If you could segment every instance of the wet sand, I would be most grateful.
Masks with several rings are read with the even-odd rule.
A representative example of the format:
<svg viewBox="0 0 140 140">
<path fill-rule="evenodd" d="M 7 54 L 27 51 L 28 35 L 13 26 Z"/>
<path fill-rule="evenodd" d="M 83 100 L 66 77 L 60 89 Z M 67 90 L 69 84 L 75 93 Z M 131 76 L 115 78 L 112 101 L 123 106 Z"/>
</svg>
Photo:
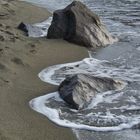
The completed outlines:
<svg viewBox="0 0 140 140">
<path fill-rule="evenodd" d="M 46 19 L 50 14 L 46 9 L 40 8 L 32 5 L 28 3 L 11 0 L 1 0 L 0 3 L 0 140 L 68 140 L 74 140 L 75 138 L 70 129 L 64 128 L 57 126 L 49 121 L 46 117 L 30 109 L 29 105 L 29 101 L 34 98 L 56 90 L 58 88 L 43 82 L 39 79 L 37 75 L 42 69 L 51 65 L 80 60 L 87 56 L 87 51 L 83 48 L 69 43 L 65 41 L 59 40 L 48 40 L 45 38 L 35 39 L 26 37 L 25 34 L 17 29 L 18 24 L 22 21 L 29 23 L 33 23 L 42 21 Z"/>
</svg>

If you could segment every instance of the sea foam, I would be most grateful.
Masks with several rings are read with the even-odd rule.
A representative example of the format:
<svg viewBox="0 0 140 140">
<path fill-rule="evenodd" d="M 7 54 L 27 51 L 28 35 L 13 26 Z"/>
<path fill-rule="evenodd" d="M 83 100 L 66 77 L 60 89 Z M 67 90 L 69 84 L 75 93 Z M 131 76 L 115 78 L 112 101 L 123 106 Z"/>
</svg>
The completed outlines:
<svg viewBox="0 0 140 140">
<path fill-rule="evenodd" d="M 40 113 L 46 116 L 50 120 L 58 125 L 65 127 L 67 127 L 79 129 L 91 130 L 98 131 L 119 131 L 119 130 L 131 128 L 139 123 L 140 123 L 140 117 L 136 118 L 132 120 L 128 123 L 122 123 L 116 126 L 97 127 L 95 126 L 86 125 L 82 123 L 77 123 L 70 120 L 64 119 L 61 118 L 61 109 L 57 109 L 50 107 L 49 107 L 46 105 L 49 100 L 49 99 L 54 98 L 55 100 L 56 101 L 61 102 L 65 102 L 60 99 L 58 92 L 53 93 L 49 94 L 48 94 L 34 99 L 30 101 L 30 104 L 31 108 Z M 107 118 L 111 119 L 115 117 L 114 116 L 108 112 L 107 113 L 106 118 Z M 123 116 L 119 116 L 122 117 L 123 119 Z M 77 114 L 78 116 L 78 113 Z"/>
<path fill-rule="evenodd" d="M 116 131 L 124 129 L 132 128 L 140 123 L 140 114 L 139 116 L 140 108 L 140 96 L 138 88 L 134 90 L 133 84 L 130 83 L 134 83 L 139 85 L 140 78 L 135 77 L 140 77 L 139 68 L 131 68 L 119 66 L 108 61 L 102 60 L 98 60 L 94 58 L 87 58 L 77 62 L 57 65 L 48 67 L 40 72 L 39 75 L 40 79 L 44 81 L 55 85 L 59 85 L 67 76 L 67 75 L 81 73 L 87 73 L 96 76 L 107 77 L 124 80 L 128 83 L 125 88 L 119 91 L 110 91 L 102 93 L 97 94 L 87 108 L 83 110 L 74 110 L 70 109 L 67 105 L 59 96 L 58 92 L 48 94 L 34 99 L 30 101 L 31 108 L 40 113 L 45 115 L 52 121 L 57 124 L 61 126 L 79 129 L 82 129 L 98 131 Z"/>
</svg>

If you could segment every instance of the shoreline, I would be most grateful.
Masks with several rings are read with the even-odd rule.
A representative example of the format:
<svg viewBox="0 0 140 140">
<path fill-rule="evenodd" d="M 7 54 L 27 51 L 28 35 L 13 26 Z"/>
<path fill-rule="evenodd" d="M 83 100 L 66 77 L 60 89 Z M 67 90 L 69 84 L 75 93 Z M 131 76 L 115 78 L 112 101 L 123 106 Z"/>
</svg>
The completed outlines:
<svg viewBox="0 0 140 140">
<path fill-rule="evenodd" d="M 0 112 L 1 116 L 0 121 L 0 139 L 9 140 L 20 140 L 24 139 L 29 140 L 54 140 L 66 140 L 69 136 L 69 140 L 74 140 L 75 138 L 74 134 L 67 128 L 60 127 L 56 125 L 51 122 L 44 116 L 30 109 L 29 105 L 29 101 L 34 98 L 56 90 L 57 87 L 43 82 L 37 76 L 40 71 L 46 67 L 53 65 L 58 64 L 76 61 L 80 60 L 88 56 L 86 49 L 69 43 L 65 41 L 61 40 L 48 40 L 45 38 L 30 38 L 25 36 L 24 33 L 18 30 L 17 27 L 20 22 L 33 23 L 39 22 L 47 19 L 51 14 L 44 8 L 38 7 L 27 2 L 13 0 L 15 1 L 7 2 L 4 0 L 0 2 L 0 12 L 2 13 L 0 17 L 0 68 L 1 75 L 0 76 L 0 86 L 1 90 L 0 95 Z"/>
</svg>

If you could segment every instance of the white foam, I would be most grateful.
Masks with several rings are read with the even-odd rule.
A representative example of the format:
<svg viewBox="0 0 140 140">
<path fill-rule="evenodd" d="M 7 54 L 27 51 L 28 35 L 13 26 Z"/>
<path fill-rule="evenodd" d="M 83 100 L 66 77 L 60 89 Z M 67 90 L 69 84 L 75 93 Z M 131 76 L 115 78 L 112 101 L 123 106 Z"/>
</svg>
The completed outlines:
<svg viewBox="0 0 140 140">
<path fill-rule="evenodd" d="M 68 75 L 72 74 L 76 74 L 81 73 L 88 74 L 101 77 L 108 77 L 117 79 L 121 79 L 127 81 L 140 81 L 140 75 L 139 70 L 140 70 L 139 66 L 138 68 L 133 67 L 128 69 L 126 69 L 120 66 L 120 68 L 117 66 L 113 65 L 109 62 L 104 60 L 99 60 L 92 58 L 86 58 L 81 61 L 76 62 L 72 63 L 62 64 L 57 65 L 46 68 L 40 72 L 38 76 L 39 76 L 42 81 L 50 83 L 55 85 L 59 85 L 66 77 Z"/>
<path fill-rule="evenodd" d="M 115 92 L 110 91 L 99 94 L 97 94 L 88 107 L 82 114 L 79 111 L 68 108 L 66 112 L 63 105 L 58 104 L 54 107 L 50 107 L 51 104 L 54 104 L 54 101 L 49 100 L 53 97 L 57 102 L 63 102 L 59 97 L 58 92 L 46 95 L 33 99 L 30 103 L 31 107 L 38 112 L 48 117 L 52 121 L 57 124 L 61 126 L 74 128 L 91 130 L 98 131 L 116 131 L 124 129 L 129 128 L 139 123 L 140 123 L 140 117 L 138 113 L 134 114 L 128 114 L 124 111 L 134 111 L 139 109 L 139 102 L 135 98 L 136 95 L 138 99 L 139 92 L 136 90 L 130 90 L 126 91 L 113 91 Z M 82 73 L 86 73 L 97 76 L 104 77 L 110 77 L 119 79 L 123 78 L 123 80 L 131 80 L 131 82 L 136 79 L 135 77 L 140 75 L 139 72 L 139 68 L 133 68 L 125 69 L 125 67 L 120 67 L 113 65 L 107 61 L 98 60 L 93 58 L 85 58 L 84 60 L 72 63 L 62 64 L 51 66 L 41 71 L 38 76 L 44 81 L 55 85 L 59 85 L 63 81 L 67 75 L 72 74 Z M 108 125 L 106 127 L 102 127 L 102 124 L 100 125 L 100 121 L 103 121 L 105 124 L 108 123 L 110 124 L 110 121 L 114 122 L 116 125 L 112 126 Z M 100 127 L 99 127 L 95 127 L 98 126 L 93 124 L 92 125 L 87 123 L 90 119 L 91 123 L 95 121 Z M 118 114 L 114 114 L 113 111 L 119 111 Z M 70 112 L 76 113 L 72 117 Z M 73 118 L 75 119 L 68 119 L 69 116 Z M 89 110 L 89 113 L 86 113 L 86 110 Z M 130 105 L 131 106 L 126 106 L 126 103 Z M 101 112 L 102 109 L 107 111 Z M 137 78 L 138 82 L 140 79 Z"/>
<path fill-rule="evenodd" d="M 102 63 L 102 61 L 92 58 L 86 58 L 84 59 L 82 60 L 84 61 L 80 61 L 71 63 L 61 64 L 53 66 L 51 66 L 41 71 L 38 75 L 39 77 L 42 81 L 56 85 L 58 85 L 64 80 L 66 75 L 71 74 L 84 73 L 88 73 L 88 71 L 86 70 L 90 69 L 88 70 L 92 69 L 92 67 L 96 67 Z M 68 68 L 71 67 L 74 69 L 65 70 L 63 74 L 62 72 L 63 76 L 59 79 L 56 78 L 54 79 L 51 77 L 54 76 L 56 71 L 61 69 L 62 68 L 63 68 L 66 67 Z M 76 65 L 79 65 L 79 67 L 76 67 Z M 102 75 L 104 75 L 103 72 Z M 61 74 L 60 72 L 59 74 Z M 91 65 L 91 68 L 90 67 Z"/>
<path fill-rule="evenodd" d="M 46 101 L 50 99 L 50 98 L 54 98 L 59 101 L 60 101 L 59 96 L 57 92 L 49 94 L 48 94 L 34 99 L 30 101 L 30 104 L 31 108 L 40 113 L 48 117 L 48 119 L 49 119 L 53 122 L 61 126 L 73 128 L 80 129 L 92 130 L 97 131 L 118 131 L 124 129 L 132 128 L 135 125 L 139 123 L 140 123 L 140 122 L 139 118 L 135 118 L 135 119 L 128 123 L 123 123 L 117 126 L 103 127 L 90 126 L 88 125 L 73 122 L 69 120 L 63 119 L 61 119 L 59 114 L 60 110 L 58 108 L 58 110 L 54 108 L 50 108 L 46 106 Z M 107 112 L 107 116 L 105 117 L 109 117 L 111 118 L 114 116 L 111 113 Z"/>
<path fill-rule="evenodd" d="M 38 75 L 41 80 L 48 83 L 55 85 L 59 85 L 65 78 L 63 76 L 60 80 L 54 79 L 52 79 L 51 76 L 55 75 L 55 71 L 56 71 L 64 67 L 69 67 L 70 66 L 71 67 L 75 65 L 77 65 L 81 63 L 81 61 L 76 62 L 63 64 L 59 64 L 54 66 L 51 66 L 41 71 Z"/>
<path fill-rule="evenodd" d="M 112 93 L 112 91 L 106 91 L 108 92 L 100 93 L 96 95 L 95 96 L 92 100 L 90 104 L 88 105 L 88 109 L 91 109 L 95 107 L 100 103 L 104 102 L 105 104 L 105 102 L 108 103 L 112 103 L 114 99 L 117 99 L 121 94 L 121 92 L 116 94 L 113 94 L 113 96 L 105 96 L 107 95 L 111 95 Z"/>
<path fill-rule="evenodd" d="M 88 110 L 89 109 L 93 108 L 103 101 L 103 94 L 98 94 L 94 97 L 96 98 L 93 98 L 91 102 L 88 106 Z"/>
<path fill-rule="evenodd" d="M 34 37 L 35 38 L 47 36 L 48 30 L 50 26 L 52 21 L 52 17 L 49 17 L 48 19 L 42 22 L 38 23 L 36 23 L 32 25 L 27 24 L 28 34 L 29 37 Z M 31 28 L 35 28 L 33 27 L 37 28 L 37 31 Z"/>
</svg>

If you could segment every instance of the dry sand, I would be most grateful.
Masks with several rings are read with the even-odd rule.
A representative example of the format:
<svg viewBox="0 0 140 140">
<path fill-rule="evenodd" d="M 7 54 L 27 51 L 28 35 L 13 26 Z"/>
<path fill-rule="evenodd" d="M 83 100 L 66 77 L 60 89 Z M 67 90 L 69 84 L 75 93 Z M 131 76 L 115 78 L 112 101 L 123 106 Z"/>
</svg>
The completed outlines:
<svg viewBox="0 0 140 140">
<path fill-rule="evenodd" d="M 42 69 L 51 65 L 79 60 L 88 55 L 85 49 L 68 43 L 64 41 L 60 40 L 48 40 L 45 38 L 35 39 L 26 37 L 23 32 L 17 29 L 18 24 L 22 21 L 29 23 L 33 23 L 35 22 L 42 21 L 47 18 L 50 14 L 46 9 L 40 8 L 27 3 L 13 0 L 0 0 L 0 140 L 74 140 L 75 138 L 72 134 L 72 132 L 68 129 L 57 126 L 49 121 L 46 117 L 30 109 L 28 102 L 35 97 L 51 92 L 56 90 L 56 87 L 43 82 L 36 76 Z"/>
</svg>

